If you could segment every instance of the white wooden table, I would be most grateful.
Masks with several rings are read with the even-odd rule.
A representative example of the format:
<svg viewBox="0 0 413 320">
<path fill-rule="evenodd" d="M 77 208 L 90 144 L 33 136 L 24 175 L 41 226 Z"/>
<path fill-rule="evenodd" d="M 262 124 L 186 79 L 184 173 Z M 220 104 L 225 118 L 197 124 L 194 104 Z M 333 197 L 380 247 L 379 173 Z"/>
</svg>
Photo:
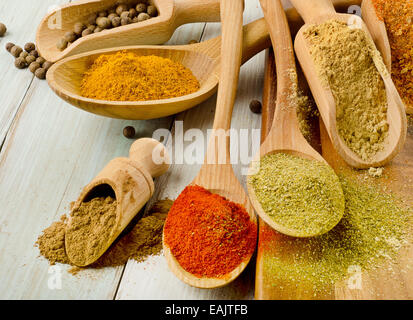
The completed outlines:
<svg viewBox="0 0 413 320">
<path fill-rule="evenodd" d="M 133 141 L 122 136 L 124 126 L 131 125 L 136 128 L 138 137 L 151 137 L 154 130 L 161 128 L 172 129 L 175 120 L 184 120 L 184 128 L 199 128 L 205 131 L 212 126 L 215 104 L 215 97 L 193 109 L 173 117 L 147 121 L 124 121 L 96 116 L 77 109 L 59 99 L 48 87 L 47 82 L 36 79 L 28 70 L 23 71 L 15 69 L 12 56 L 3 48 L 8 41 L 21 45 L 34 40 L 37 25 L 50 6 L 67 2 L 67 0 L 37 0 L 35 6 L 32 0 L 0 0 L 0 20 L 8 26 L 7 36 L 0 39 L 0 161 L 0 299 L 249 299 L 253 298 L 254 278 L 253 262 L 239 279 L 227 287 L 215 290 L 198 290 L 183 284 L 168 270 L 163 256 L 153 257 L 144 263 L 129 262 L 123 267 L 83 271 L 76 277 L 66 272 L 67 266 L 61 266 L 61 289 L 53 287 L 53 279 L 59 269 L 50 269 L 47 261 L 39 256 L 39 252 L 34 243 L 41 232 L 63 214 L 68 213 L 69 204 L 77 198 L 82 188 L 114 157 L 127 156 L 129 148 Z M 255 57 L 242 68 L 238 95 L 233 118 L 233 128 L 260 129 L 260 117 L 250 112 L 248 105 L 251 99 L 261 99 L 262 93 L 264 65 L 264 52 Z M 199 165 L 173 165 L 168 173 L 156 181 L 156 192 L 152 201 L 167 197 L 175 199 L 182 190 L 195 176 Z M 208 24 L 200 23 L 179 28 L 169 43 L 176 44 L 185 44 L 194 39 L 202 41 L 219 35 L 219 24 Z M 245 24 L 262 17 L 259 0 L 246 0 Z M 245 178 L 241 173 L 241 166 L 234 166 L 240 180 L 245 184 Z M 251 141 L 246 141 L 251 152 Z"/>
</svg>

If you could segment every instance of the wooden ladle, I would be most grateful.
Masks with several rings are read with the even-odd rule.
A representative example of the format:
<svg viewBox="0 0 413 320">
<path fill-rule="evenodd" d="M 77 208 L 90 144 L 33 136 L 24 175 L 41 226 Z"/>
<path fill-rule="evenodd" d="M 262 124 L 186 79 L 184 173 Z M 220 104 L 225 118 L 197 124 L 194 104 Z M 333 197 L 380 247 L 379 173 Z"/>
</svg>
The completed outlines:
<svg viewBox="0 0 413 320">
<path fill-rule="evenodd" d="M 298 100 L 298 85 L 294 53 L 292 41 L 287 19 L 280 0 L 260 0 L 260 1 L 270 33 L 273 44 L 277 71 L 277 105 L 271 130 L 261 146 L 260 151 L 251 164 L 247 186 L 249 195 L 252 203 L 258 215 L 270 226 L 274 229 L 284 234 L 297 237 L 308 237 L 320 235 L 319 229 L 312 234 L 307 233 L 289 228 L 279 224 L 264 211 L 255 193 L 254 188 L 250 182 L 250 178 L 257 172 L 259 163 L 261 158 L 268 154 L 285 153 L 320 162 L 327 163 L 318 152 L 314 150 L 304 137 L 300 130 L 297 114 Z M 334 222 L 322 229 L 325 231 L 331 230 L 341 219 L 344 213 L 344 209 Z M 343 207 L 344 208 L 344 195 L 342 195 Z"/>
<path fill-rule="evenodd" d="M 328 20 L 334 19 L 348 23 L 352 20 L 360 23 L 361 27 L 369 38 L 370 34 L 363 21 L 354 15 L 336 13 L 333 5 L 330 0 L 291 0 L 291 1 L 306 23 L 299 31 L 296 37 L 295 44 L 295 50 L 310 87 L 331 140 L 335 148 L 340 155 L 350 166 L 363 169 L 371 167 L 378 167 L 383 166 L 393 159 L 399 152 L 405 143 L 407 131 L 407 122 L 404 105 L 397 91 L 389 73 L 381 69 L 384 68 L 378 68 L 384 83 L 386 89 L 388 105 L 387 119 L 389 124 L 389 134 L 385 142 L 384 149 L 373 156 L 371 160 L 367 161 L 362 159 L 348 147 L 338 133 L 336 121 L 336 104 L 331 90 L 323 85 L 319 77 L 312 57 L 310 53 L 310 46 L 303 35 L 307 27 L 312 24 L 320 24 Z"/>
<path fill-rule="evenodd" d="M 162 44 L 168 41 L 176 29 L 181 25 L 194 22 L 220 22 L 219 0 L 153 0 L 154 5 L 158 8 L 159 16 L 145 21 L 102 31 L 102 32 L 80 38 L 63 51 L 57 49 L 56 44 L 65 33 L 73 30 L 74 23 L 81 22 L 86 23 L 89 16 L 94 13 L 111 8 L 119 4 L 120 0 L 83 0 L 70 3 L 60 7 L 47 14 L 38 28 L 36 38 L 37 47 L 41 55 L 48 61 L 54 62 L 69 56 L 95 50 L 120 46 Z M 131 4 L 136 4 L 137 0 L 123 0 L 122 3 Z"/>
<path fill-rule="evenodd" d="M 216 91 L 219 79 L 221 38 L 219 37 L 202 43 L 182 46 L 144 46 L 122 47 L 93 51 L 64 59 L 53 65 L 47 73 L 47 79 L 50 86 L 57 95 L 74 106 L 93 113 L 109 117 L 134 120 L 160 118 L 181 112 L 197 105 L 211 97 Z M 80 86 L 84 73 L 97 57 L 103 54 L 113 53 L 121 50 L 126 50 L 141 55 L 154 55 L 164 57 L 181 63 L 190 69 L 199 81 L 201 86 L 197 92 L 181 97 L 169 99 L 131 102 L 107 101 L 85 98 L 80 95 Z M 246 62 L 257 53 L 270 46 L 270 40 L 264 19 L 260 19 L 244 27 L 243 36 L 242 63 Z"/>
<path fill-rule="evenodd" d="M 80 267 L 84 267 L 93 263 L 105 253 L 105 252 L 149 200 L 154 192 L 154 185 L 153 178 L 157 177 L 163 174 L 168 170 L 170 161 L 166 150 L 161 143 L 153 139 L 145 138 L 137 140 L 131 147 L 129 158 L 117 158 L 112 160 L 83 190 L 75 204 L 72 210 L 76 209 L 84 202 L 92 200 L 93 198 L 111 196 L 116 199 L 117 205 L 116 222 L 109 239 L 99 252 L 87 261 L 77 261 L 76 254 L 70 250 L 73 247 L 66 236 L 65 242 L 66 252 L 70 261 L 74 264 Z M 71 219 L 69 218 L 68 226 L 70 227 Z"/>
<path fill-rule="evenodd" d="M 206 160 L 199 173 L 192 183 L 203 187 L 230 200 L 243 206 L 249 214 L 252 221 L 256 222 L 256 217 L 254 211 L 244 190 L 235 175 L 230 160 L 230 148 L 228 132 L 230 128 L 232 112 L 236 94 L 241 59 L 242 37 L 242 20 L 243 0 L 221 0 L 222 34 L 223 42 L 221 52 L 222 65 L 220 73 L 220 80 L 214 124 L 212 137 L 208 146 Z M 169 248 L 164 242 L 164 253 L 171 271 L 180 279 L 189 285 L 200 288 L 215 288 L 224 286 L 239 276 L 249 262 L 250 257 L 231 272 L 221 278 L 199 278 L 189 273 L 182 268 L 171 252 Z M 216 143 L 216 139 L 226 143 L 224 147 L 222 143 Z"/>
</svg>

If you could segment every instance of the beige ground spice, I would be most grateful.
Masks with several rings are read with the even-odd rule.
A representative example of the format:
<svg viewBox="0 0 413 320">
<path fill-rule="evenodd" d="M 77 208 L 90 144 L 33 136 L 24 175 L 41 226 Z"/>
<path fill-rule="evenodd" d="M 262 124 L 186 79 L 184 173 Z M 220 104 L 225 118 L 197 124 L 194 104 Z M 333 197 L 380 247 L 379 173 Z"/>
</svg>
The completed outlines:
<svg viewBox="0 0 413 320">
<path fill-rule="evenodd" d="M 310 45 L 310 52 L 316 65 L 320 77 L 325 87 L 330 88 L 336 101 L 337 123 L 338 132 L 347 145 L 352 150 L 364 160 L 368 160 L 378 152 L 382 150 L 388 133 L 387 110 L 387 97 L 384 83 L 379 72 L 387 73 L 386 68 L 379 53 L 370 38 L 368 38 L 363 30 L 349 27 L 346 23 L 334 20 L 330 20 L 322 24 L 308 27 L 304 34 Z"/>
<path fill-rule="evenodd" d="M 162 248 L 162 231 L 165 220 L 173 201 L 167 199 L 156 202 L 145 216 L 126 232 L 119 237 L 119 238 L 97 262 L 86 268 L 99 268 L 120 266 L 125 264 L 130 259 L 140 262 L 145 261 L 149 256 L 161 254 Z M 48 260 L 52 264 L 58 263 L 67 264 L 71 264 L 65 252 L 65 244 L 66 216 L 63 216 L 61 221 L 55 222 L 48 228 L 44 230 L 42 235 L 38 239 L 36 244 L 39 248 L 40 254 Z M 83 269 L 75 267 L 68 272 L 75 274 Z"/>
</svg>

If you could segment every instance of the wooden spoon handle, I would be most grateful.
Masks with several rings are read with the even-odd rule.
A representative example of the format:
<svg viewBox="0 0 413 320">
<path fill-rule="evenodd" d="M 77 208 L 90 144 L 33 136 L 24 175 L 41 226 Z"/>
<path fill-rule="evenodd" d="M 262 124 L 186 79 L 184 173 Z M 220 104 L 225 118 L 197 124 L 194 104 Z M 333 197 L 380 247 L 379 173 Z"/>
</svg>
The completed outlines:
<svg viewBox="0 0 413 320">
<path fill-rule="evenodd" d="M 320 17 L 328 15 L 332 15 L 336 13 L 335 9 L 331 0 L 291 0 L 291 2 L 297 10 L 306 23 L 310 24 L 318 22 Z"/>
<path fill-rule="evenodd" d="M 175 0 L 176 19 L 176 23 L 179 25 L 190 23 L 203 22 L 220 22 L 220 0 Z"/>
</svg>

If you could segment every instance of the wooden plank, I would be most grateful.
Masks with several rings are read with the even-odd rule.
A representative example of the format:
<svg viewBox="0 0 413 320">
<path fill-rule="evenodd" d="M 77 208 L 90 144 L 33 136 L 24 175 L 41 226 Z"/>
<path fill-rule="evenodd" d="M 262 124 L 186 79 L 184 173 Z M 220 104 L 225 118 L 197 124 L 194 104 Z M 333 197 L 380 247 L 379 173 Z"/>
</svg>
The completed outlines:
<svg viewBox="0 0 413 320">
<path fill-rule="evenodd" d="M 237 280 L 224 288 L 209 290 L 204 290 L 193 288 L 179 281 L 168 269 L 164 257 L 156 257 L 140 264 L 130 261 L 127 265 L 115 299 L 252 299 L 254 284 L 254 267 L 252 262 Z M 251 113 L 248 106 L 251 99 L 260 99 L 262 92 L 262 85 L 265 53 L 261 53 L 242 67 L 237 100 L 235 105 L 232 123 L 232 129 L 260 129 L 260 116 Z M 182 165 L 174 164 L 168 173 L 156 182 L 156 193 L 152 200 L 167 198 L 175 199 L 180 193 L 195 177 L 200 169 L 200 165 Z M 176 120 L 182 120 L 184 132 L 191 128 L 201 129 L 205 137 L 207 132 L 212 126 L 216 101 L 215 97 L 197 107 L 178 116 Z M 262 15 L 258 0 L 248 0 L 246 4 L 244 14 L 244 23 L 250 22 L 263 16 Z M 217 36 L 219 32 L 219 24 L 207 24 L 203 40 Z M 241 173 L 246 166 L 239 164 L 234 166 L 235 173 L 245 188 L 245 177 Z M 252 142 L 250 138 L 249 141 L 242 141 L 243 147 L 247 147 L 252 157 L 258 149 L 258 140 L 254 142 L 256 149 L 251 152 Z M 169 141 L 168 148 L 173 147 L 173 142 Z M 185 142 L 183 146 L 187 146 L 192 142 Z M 236 151 L 233 143 L 232 154 Z"/>
<path fill-rule="evenodd" d="M 172 117 L 148 121 L 124 121 L 105 118 L 86 113 L 67 104 L 54 95 L 45 82 L 35 79 L 30 87 L 18 112 L 0 155 L 0 199 L 2 206 L 0 213 L 0 297 L 6 299 L 113 299 L 124 267 L 85 271 L 75 277 L 65 272 L 66 266 L 61 266 L 62 288 L 58 290 L 49 290 L 48 283 L 55 274 L 49 274 L 48 262 L 38 256 L 38 249 L 33 246 L 39 234 L 54 221 L 58 220 L 61 215 L 68 212 L 70 202 L 76 200 L 82 188 L 114 157 L 128 155 L 129 148 L 133 141 L 123 137 L 122 130 L 125 125 L 132 125 L 136 128 L 138 137 L 150 137 L 155 129 L 171 127 Z M 205 24 L 183 26 L 174 36 L 170 43 L 185 43 L 191 39 L 200 39 Z M 27 4 L 26 11 L 32 10 L 32 6 Z M 2 96 L 7 96 L 3 91 Z"/>
<path fill-rule="evenodd" d="M 1 16 L 2 21 L 7 27 L 7 32 L 5 36 L 0 39 L 0 67 L 2 80 L 0 82 L 0 97 L 2 97 L 2 102 L 0 110 L 0 146 L 2 144 L 20 105 L 34 77 L 32 73 L 27 70 L 19 70 L 14 67 L 14 57 L 9 54 L 4 48 L 7 42 L 11 42 L 22 47 L 28 42 L 34 42 L 37 24 L 43 17 L 50 6 L 63 4 L 69 1 L 65 0 L 47 0 L 41 1 L 33 5 L 33 1 L 27 0 L 22 0 L 18 1 L 0 1 L 0 12 L 7 13 Z"/>
</svg>

